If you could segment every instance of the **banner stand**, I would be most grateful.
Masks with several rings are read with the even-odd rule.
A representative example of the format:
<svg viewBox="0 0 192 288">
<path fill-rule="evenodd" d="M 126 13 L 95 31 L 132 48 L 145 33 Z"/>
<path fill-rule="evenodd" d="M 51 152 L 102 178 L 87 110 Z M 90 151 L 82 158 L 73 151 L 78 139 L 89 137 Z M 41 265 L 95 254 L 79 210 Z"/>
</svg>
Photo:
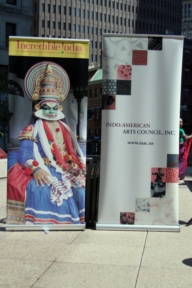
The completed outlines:
<svg viewBox="0 0 192 288">
<path fill-rule="evenodd" d="M 103 224 L 98 224 L 97 222 L 96 227 L 96 229 L 99 230 L 108 230 L 125 231 L 145 231 L 162 232 L 180 232 L 180 225 L 176 226 L 169 226 L 151 225 L 125 225 Z"/>
<path fill-rule="evenodd" d="M 9 83 L 15 89 L 10 89 L 8 97 L 9 109 L 12 115 L 9 124 L 9 135 L 8 139 L 9 145 L 7 183 L 7 205 L 6 230 L 41 230 L 48 234 L 50 230 L 85 230 L 85 206 L 86 158 L 87 118 L 87 96 L 89 49 L 89 40 L 31 37 L 22 37 L 14 36 L 9 38 Z"/>
<path fill-rule="evenodd" d="M 56 230 L 60 230 L 64 231 L 71 230 L 69 231 L 76 230 L 85 230 L 85 224 L 72 224 L 62 225 L 56 224 L 58 225 L 6 225 L 6 231 L 26 231 L 24 230 L 33 231 L 46 231 L 47 234 L 47 231 Z"/>
<path fill-rule="evenodd" d="M 99 197 L 98 213 L 96 229 L 111 230 L 164 231 L 180 232 L 178 207 L 179 195 L 178 191 L 179 159 L 179 134 L 180 100 L 183 48 L 183 36 L 168 35 L 110 34 L 103 34 L 103 42 L 102 67 L 103 71 L 102 88 L 102 124 L 101 147 L 101 163 Z"/>
</svg>

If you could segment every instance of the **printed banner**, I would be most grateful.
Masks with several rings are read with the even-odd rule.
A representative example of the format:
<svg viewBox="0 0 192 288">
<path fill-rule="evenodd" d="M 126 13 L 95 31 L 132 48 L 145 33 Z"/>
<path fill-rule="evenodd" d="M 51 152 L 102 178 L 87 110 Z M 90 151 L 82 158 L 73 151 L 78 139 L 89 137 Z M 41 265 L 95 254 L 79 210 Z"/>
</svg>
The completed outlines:
<svg viewBox="0 0 192 288">
<path fill-rule="evenodd" d="M 178 230 L 178 165 L 179 133 L 179 120 L 183 41 L 183 37 L 136 35 L 107 35 L 103 36 L 103 99 L 101 156 L 101 172 L 98 219 L 97 229 L 135 229 L 143 225 L 149 227 L 168 226 Z"/>
<path fill-rule="evenodd" d="M 87 102 L 88 69 L 89 47 L 89 40 L 84 40 L 40 38 L 10 37 L 9 42 L 9 110 L 12 116 L 9 125 L 8 181 L 7 198 L 7 229 L 22 225 L 26 229 L 36 229 L 40 227 L 50 227 L 56 226 L 62 229 L 85 229 L 85 182 L 86 158 Z"/>
</svg>

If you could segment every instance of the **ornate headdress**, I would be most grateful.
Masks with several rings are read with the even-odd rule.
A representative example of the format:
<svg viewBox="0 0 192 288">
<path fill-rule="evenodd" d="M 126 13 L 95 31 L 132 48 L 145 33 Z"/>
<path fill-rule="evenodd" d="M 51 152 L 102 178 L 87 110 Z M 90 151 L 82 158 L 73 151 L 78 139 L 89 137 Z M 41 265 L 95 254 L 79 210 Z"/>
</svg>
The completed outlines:
<svg viewBox="0 0 192 288">
<path fill-rule="evenodd" d="M 31 67 L 28 71 L 25 77 L 24 82 L 25 91 L 30 99 L 31 100 L 36 103 L 35 108 L 36 111 L 34 113 L 36 117 L 40 118 L 44 118 L 42 114 L 41 106 L 45 101 L 54 102 L 58 104 L 59 112 L 56 120 L 64 118 L 64 114 L 61 111 L 63 107 L 59 103 L 65 100 L 69 92 L 70 87 L 70 83 L 69 78 L 66 72 L 62 67 L 55 63 L 51 62 L 39 62 Z"/>
</svg>

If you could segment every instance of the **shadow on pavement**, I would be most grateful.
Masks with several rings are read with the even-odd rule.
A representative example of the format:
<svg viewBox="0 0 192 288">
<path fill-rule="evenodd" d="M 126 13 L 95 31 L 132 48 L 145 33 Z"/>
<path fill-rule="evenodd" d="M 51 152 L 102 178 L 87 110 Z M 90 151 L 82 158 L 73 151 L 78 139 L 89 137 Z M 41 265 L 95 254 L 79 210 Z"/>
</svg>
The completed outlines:
<svg viewBox="0 0 192 288">
<path fill-rule="evenodd" d="M 180 226 L 181 225 L 185 225 L 187 222 L 180 220 L 179 221 Z"/>
<path fill-rule="evenodd" d="M 2 218 L 4 219 L 0 219 L 0 223 L 6 224 L 6 218 Z"/>
<path fill-rule="evenodd" d="M 184 264 L 188 266 L 192 267 L 192 258 L 188 258 L 186 259 L 185 259 L 181 262 Z"/>
<path fill-rule="evenodd" d="M 192 181 L 185 180 L 184 183 L 185 181 L 184 185 L 188 185 L 187 186 L 191 193 L 192 191 Z"/>
</svg>

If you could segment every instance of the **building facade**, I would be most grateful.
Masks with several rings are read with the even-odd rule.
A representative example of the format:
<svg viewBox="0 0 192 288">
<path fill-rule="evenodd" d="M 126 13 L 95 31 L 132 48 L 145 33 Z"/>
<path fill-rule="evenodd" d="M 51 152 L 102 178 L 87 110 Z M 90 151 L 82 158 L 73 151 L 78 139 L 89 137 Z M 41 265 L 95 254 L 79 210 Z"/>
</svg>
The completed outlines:
<svg viewBox="0 0 192 288">
<path fill-rule="evenodd" d="M 24 36 L 30 36 L 31 32 L 32 10 L 32 0 L 23 1 L 21 0 L 0 0 L 0 66 L 8 66 L 8 40 L 9 36 L 17 36 L 15 35 Z"/>
<path fill-rule="evenodd" d="M 102 47 L 102 34 L 107 33 L 138 34 L 168 34 L 181 35 L 181 0 L 116 0 L 112 1 L 108 0 L 33 0 L 33 4 L 34 14 L 32 26 L 32 36 L 60 38 L 90 39 L 90 45 L 89 74 L 90 76 L 88 88 L 88 127 L 87 131 L 88 141 L 87 146 L 90 154 L 100 154 L 99 143 L 101 132 L 101 118 L 102 96 L 102 70 L 100 70 L 102 57 L 101 55 Z"/>
<path fill-rule="evenodd" d="M 192 39 L 192 1 L 187 0 L 182 0 L 182 35 L 183 35 L 188 39 Z"/>
<path fill-rule="evenodd" d="M 102 38 L 103 33 L 126 33 L 131 34 L 135 33 L 146 34 L 170 34 L 181 35 L 181 0 L 117 0 L 113 1 L 107 0 L 33 0 L 34 12 L 34 16 L 32 28 L 32 36 L 66 38 L 73 38 L 90 39 L 90 64 L 94 65 L 99 64 L 101 60 Z"/>
</svg>

